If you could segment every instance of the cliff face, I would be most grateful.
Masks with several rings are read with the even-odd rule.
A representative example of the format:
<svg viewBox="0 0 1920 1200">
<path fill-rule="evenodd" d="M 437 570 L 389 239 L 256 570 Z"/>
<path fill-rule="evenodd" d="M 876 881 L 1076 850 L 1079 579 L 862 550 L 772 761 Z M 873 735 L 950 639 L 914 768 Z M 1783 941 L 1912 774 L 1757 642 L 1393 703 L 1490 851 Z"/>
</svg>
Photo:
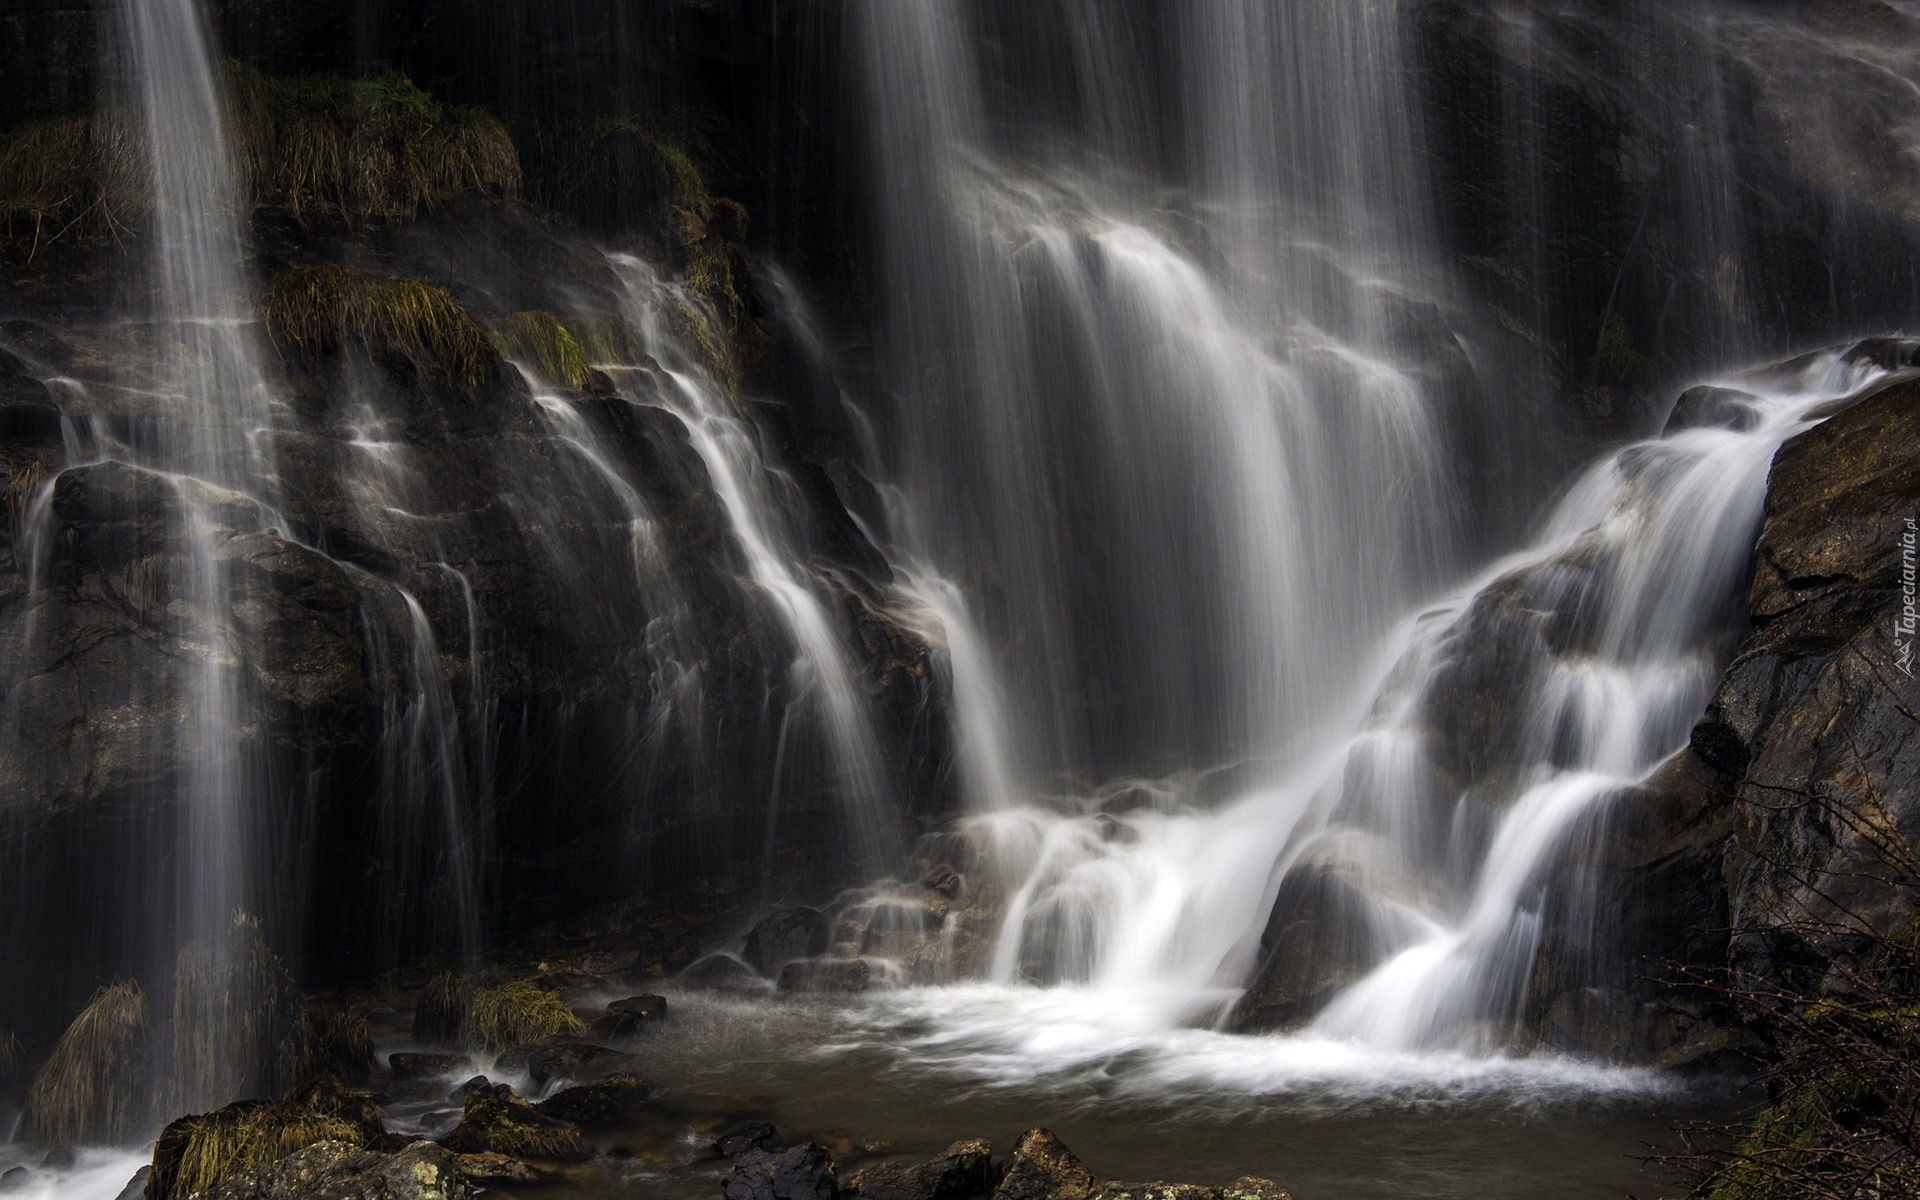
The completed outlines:
<svg viewBox="0 0 1920 1200">
<path fill-rule="evenodd" d="M 1874 844 L 1887 833 L 1920 845 L 1920 687 L 1911 675 L 1914 533 L 1920 507 L 1920 385 L 1905 382 L 1888 388 L 1789 442 L 1775 458 L 1749 602 L 1753 627 L 1692 739 L 1693 753 L 1737 782 L 1734 831 L 1726 862 L 1735 967 L 1818 992 L 1825 961 L 1849 946 L 1795 931 L 1849 917 L 1886 931 L 1898 929 L 1917 899 L 1891 875 Z"/>
<path fill-rule="evenodd" d="M 700 920 L 762 893 L 827 894 L 859 870 L 862 838 L 906 835 L 946 807 L 943 701 L 926 642 L 891 616 L 890 568 L 849 516 L 832 477 L 855 489 L 861 480 L 809 446 L 839 440 L 743 266 L 747 215 L 663 120 L 635 138 L 644 160 L 621 240 L 664 263 L 659 273 L 612 257 L 565 214 L 500 195 L 441 196 L 415 219 L 303 219 L 266 193 L 251 214 L 261 318 L 247 327 L 275 398 L 272 427 L 257 432 L 270 508 L 207 482 L 130 465 L 182 419 L 156 368 L 166 331 L 142 320 L 144 241 L 135 233 L 0 247 L 0 460 L 7 505 L 0 541 L 0 659 L 9 664 L 0 770 L 0 954 L 18 966 L 0 1026 L 44 1040 L 103 977 L 163 973 L 174 904 L 193 886 L 178 852 L 195 751 L 184 734 L 208 663 L 233 671 L 232 755 L 244 772 L 245 895 L 308 983 L 362 976 L 456 946 L 463 919 L 499 938 L 619 898 Z M 755 568 L 715 450 L 695 437 L 720 438 L 762 491 L 747 504 L 800 582 L 817 594 L 874 733 L 874 769 L 898 828 L 861 830 L 782 607 Z M 465 339 L 456 362 L 433 330 L 407 332 L 378 307 L 396 295 L 426 299 Z M 183 600 L 199 559 L 187 533 L 199 513 L 228 593 L 211 606 Z M 298 309 L 330 287 L 352 289 L 353 312 Z M 669 967 L 689 962 L 701 947 L 686 938 L 655 949 Z"/>
</svg>

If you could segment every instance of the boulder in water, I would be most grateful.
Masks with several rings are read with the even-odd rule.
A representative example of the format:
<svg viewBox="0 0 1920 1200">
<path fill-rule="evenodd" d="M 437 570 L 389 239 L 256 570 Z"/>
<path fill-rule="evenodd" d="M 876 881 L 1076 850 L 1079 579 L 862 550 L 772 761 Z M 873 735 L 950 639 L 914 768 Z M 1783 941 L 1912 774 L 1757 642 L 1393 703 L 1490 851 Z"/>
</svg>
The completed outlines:
<svg viewBox="0 0 1920 1200">
<path fill-rule="evenodd" d="M 686 986 L 721 991 L 755 991 L 763 989 L 765 984 L 749 965 L 732 955 L 715 953 L 698 959 L 681 972 L 680 982 Z"/>
<path fill-rule="evenodd" d="M 460 1154 L 498 1153 L 513 1158 L 586 1159 L 589 1152 L 579 1126 L 539 1111 L 510 1086 L 503 1084 L 468 1095 L 458 1126 L 440 1140 L 440 1145 Z"/>
<path fill-rule="evenodd" d="M 541 1113 L 585 1127 L 601 1127 L 614 1125 L 641 1108 L 650 1095 L 648 1086 L 629 1075 L 617 1075 L 600 1081 L 564 1089 L 535 1106 Z"/>
<path fill-rule="evenodd" d="M 814 959 L 789 962 L 782 968 L 777 983 L 778 991 L 794 993 L 864 993 L 873 986 L 872 967 L 864 959 Z"/>
<path fill-rule="evenodd" d="M 1319 1011 L 1339 990 L 1361 978 L 1380 958 L 1371 935 L 1367 899 L 1334 868 L 1321 864 L 1296 864 L 1281 884 L 1260 940 L 1262 960 L 1254 979 L 1229 1016 L 1228 1027 L 1236 1031 L 1273 1030 L 1303 1022 Z"/>
<path fill-rule="evenodd" d="M 981 1138 L 954 1142 L 940 1155 L 922 1164 L 880 1163 L 864 1167 L 850 1175 L 843 1185 L 843 1193 L 861 1200 L 965 1200 L 985 1193 L 988 1189 L 991 1152 L 990 1144 Z"/>
<path fill-rule="evenodd" d="M 1711 385 L 1699 385 L 1681 394 L 1665 425 L 1663 436 L 1670 436 L 1683 429 L 1710 427 L 1742 432 L 1754 429 L 1759 423 L 1759 412 L 1754 406 L 1757 398 L 1743 391 Z"/>
<path fill-rule="evenodd" d="M 1100 1183 L 1090 1169 L 1050 1131 L 1044 1128 L 1033 1128 L 1022 1134 L 1014 1145 L 1001 1180 L 993 1195 L 993 1200 L 1088 1200 Z"/>
<path fill-rule="evenodd" d="M 666 1018 L 668 1010 L 666 997 L 653 994 L 645 994 L 617 1000 L 609 1004 L 604 1015 L 594 1022 L 594 1031 L 602 1036 L 613 1037 L 627 1037 L 656 1026 Z"/>
<path fill-rule="evenodd" d="M 782 965 L 793 960 L 816 957 L 827 950 L 832 928 L 826 916 L 818 910 L 804 907 L 793 907 L 778 911 L 760 920 L 748 934 L 742 953 L 746 962 L 763 975 L 773 975 Z"/>
<path fill-rule="evenodd" d="M 620 1074 L 631 1074 L 640 1063 L 632 1054 L 578 1039 L 562 1037 L 501 1059 L 502 1066 L 525 1069 L 534 1083 L 543 1086 L 558 1078 L 582 1084 L 592 1082 Z"/>
<path fill-rule="evenodd" d="M 835 1200 L 840 1193 L 833 1162 L 826 1148 L 814 1143 L 803 1143 L 777 1153 L 755 1150 L 741 1155 L 722 1181 L 723 1200 Z"/>
<path fill-rule="evenodd" d="M 388 1063 L 394 1077 L 404 1079 L 434 1078 L 452 1075 L 466 1068 L 469 1061 L 465 1056 L 451 1053 L 396 1052 L 389 1055 Z"/>
<path fill-rule="evenodd" d="M 720 1136 L 713 1144 L 713 1152 L 723 1158 L 730 1158 L 751 1152 L 779 1153 L 787 1149 L 790 1144 L 774 1125 L 764 1122 L 750 1122 Z"/>
</svg>

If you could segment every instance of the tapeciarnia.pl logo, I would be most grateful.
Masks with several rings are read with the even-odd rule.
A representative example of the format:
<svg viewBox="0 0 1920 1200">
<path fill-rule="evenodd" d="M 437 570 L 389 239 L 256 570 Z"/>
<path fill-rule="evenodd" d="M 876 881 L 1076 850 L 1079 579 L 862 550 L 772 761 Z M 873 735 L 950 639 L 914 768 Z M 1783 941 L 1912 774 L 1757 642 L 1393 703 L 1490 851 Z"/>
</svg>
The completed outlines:
<svg viewBox="0 0 1920 1200">
<path fill-rule="evenodd" d="M 1916 544 L 1920 539 L 1920 527 L 1914 518 L 1910 517 L 1905 520 L 1905 529 L 1902 535 L 1902 559 L 1901 582 L 1902 606 L 1895 622 L 1894 641 L 1896 667 L 1909 678 L 1915 678 L 1914 666 L 1916 629 L 1920 627 L 1920 612 L 1916 612 Z"/>
</svg>

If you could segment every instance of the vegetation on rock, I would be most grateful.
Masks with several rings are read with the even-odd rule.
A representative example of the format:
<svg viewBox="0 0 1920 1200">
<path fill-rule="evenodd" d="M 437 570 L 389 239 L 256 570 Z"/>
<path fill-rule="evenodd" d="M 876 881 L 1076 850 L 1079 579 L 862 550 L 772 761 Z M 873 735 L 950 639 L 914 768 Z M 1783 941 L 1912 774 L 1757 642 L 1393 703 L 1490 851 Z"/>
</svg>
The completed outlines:
<svg viewBox="0 0 1920 1200">
<path fill-rule="evenodd" d="M 554 991 L 533 980 L 516 980 L 482 990 L 474 997 L 470 1029 L 471 1039 L 489 1052 L 498 1053 L 526 1046 L 550 1037 L 585 1032 L 585 1024 Z"/>
<path fill-rule="evenodd" d="M 237 911 L 224 937 L 189 943 L 177 956 L 173 998 L 171 1078 L 175 1110 L 229 1097 L 280 1093 L 300 1082 L 305 1064 L 300 1033 L 305 1020 L 301 995 L 284 963 L 267 943 L 258 919 Z"/>
<path fill-rule="evenodd" d="M 27 1110 L 32 1131 L 37 1140 L 59 1145 L 99 1142 L 112 1143 L 130 1139 L 140 1116 L 136 1099 L 143 1085 L 142 1064 L 148 1016 L 147 997 L 133 981 L 119 981 L 100 988 L 59 1040 L 29 1086 Z"/>
<path fill-rule="evenodd" d="M 349 344 L 403 357 L 451 384 L 473 388 L 491 378 L 497 365 L 493 346 L 480 326 L 459 302 L 443 289 L 413 279 L 377 280 L 342 265 L 291 268 L 272 279 L 264 307 L 269 336 L 282 353 L 315 357 L 334 352 Z"/>
<path fill-rule="evenodd" d="M 523 182 L 518 155 L 507 129 L 483 109 L 445 105 L 396 72 L 365 79 L 313 74 L 274 78 L 238 65 L 230 71 L 229 118 L 237 193 L 252 202 L 282 209 L 302 224 L 326 220 L 350 225 L 411 219 L 462 194 L 515 194 Z M 90 112 L 37 119 L 0 136 L 0 233 L 25 243 L 29 259 L 44 246 L 71 234 L 120 236 L 152 210 L 149 152 L 124 101 L 109 100 Z"/>
<path fill-rule="evenodd" d="M 504 357 L 536 366 L 547 378 L 574 388 L 585 388 L 592 377 L 588 350 L 562 320 L 551 312 L 534 310 L 515 313 L 497 324 L 494 331 L 495 345 Z"/>
<path fill-rule="evenodd" d="M 413 1041 L 423 1045 L 438 1046 L 455 1046 L 464 1044 L 473 1001 L 472 988 L 454 971 L 441 972 L 430 980 L 417 999 L 412 1026 Z"/>
<path fill-rule="evenodd" d="M 384 1132 L 381 1111 L 369 1097 L 347 1091 L 333 1081 L 325 1081 L 293 1099 L 240 1101 L 202 1115 L 185 1116 L 169 1124 L 158 1139 L 147 1194 L 150 1200 L 184 1200 L 242 1172 L 257 1169 L 319 1142 L 341 1142 L 365 1147 Z"/>
<path fill-rule="evenodd" d="M 303 224 L 316 219 L 350 224 L 411 219 L 462 193 L 514 193 L 521 186 L 521 170 L 513 141 L 502 123 L 481 109 L 444 105 L 397 71 L 366 79 L 314 74 L 272 78 L 241 67 L 234 74 L 236 124 L 250 190 L 257 201 L 281 208 Z"/>
</svg>

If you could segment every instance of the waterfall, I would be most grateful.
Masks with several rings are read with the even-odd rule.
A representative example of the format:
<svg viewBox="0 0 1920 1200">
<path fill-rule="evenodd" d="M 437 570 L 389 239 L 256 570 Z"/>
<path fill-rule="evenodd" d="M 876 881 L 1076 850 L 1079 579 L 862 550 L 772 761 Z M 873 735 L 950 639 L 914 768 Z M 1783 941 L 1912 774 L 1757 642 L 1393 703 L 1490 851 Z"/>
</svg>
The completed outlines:
<svg viewBox="0 0 1920 1200">
<path fill-rule="evenodd" d="M 822 583 L 804 566 L 804 543 L 783 519 L 783 488 L 791 488 L 763 455 L 753 430 L 671 322 L 712 320 L 693 296 L 659 278 L 650 265 L 630 255 L 611 255 L 608 261 L 621 282 L 622 319 L 657 365 L 650 372 L 615 363 L 632 384 L 657 373 L 656 386 L 640 386 L 625 393 L 636 402 L 656 402 L 679 419 L 708 474 L 746 563 L 748 580 L 764 597 L 794 643 L 793 682 L 797 699 L 818 715 L 831 753 L 850 846 L 868 873 L 882 872 L 898 860 L 901 848 L 891 787 L 863 689 L 839 620 L 822 594 Z"/>
<path fill-rule="evenodd" d="M 272 418 L 246 269 L 238 163 L 229 135 L 224 80 L 197 0 L 127 0 L 120 8 L 121 49 L 133 80 L 133 102 L 145 131 L 154 212 L 147 314 L 152 321 L 153 381 L 164 397 L 160 433 L 133 459 L 141 468 L 162 473 L 173 485 L 186 565 L 164 587 L 191 611 L 193 649 L 180 666 L 183 775 L 175 927 L 159 944 L 180 948 L 181 971 L 196 946 L 208 979 L 239 967 L 221 960 L 231 949 L 228 926 L 253 900 L 249 876 L 249 805 L 264 780 L 238 737 L 247 663 L 259 650 L 235 641 L 230 615 L 238 584 L 226 539 L 245 530 L 248 499 L 260 505 L 251 524 L 270 525 L 272 467 L 257 447 Z M 175 1062 L 177 1100 L 193 1107 L 227 1100 L 229 1079 L 250 1085 L 248 1063 L 224 1069 L 198 1061 Z M 179 1022 L 199 1019 L 181 1011 Z"/>
</svg>

